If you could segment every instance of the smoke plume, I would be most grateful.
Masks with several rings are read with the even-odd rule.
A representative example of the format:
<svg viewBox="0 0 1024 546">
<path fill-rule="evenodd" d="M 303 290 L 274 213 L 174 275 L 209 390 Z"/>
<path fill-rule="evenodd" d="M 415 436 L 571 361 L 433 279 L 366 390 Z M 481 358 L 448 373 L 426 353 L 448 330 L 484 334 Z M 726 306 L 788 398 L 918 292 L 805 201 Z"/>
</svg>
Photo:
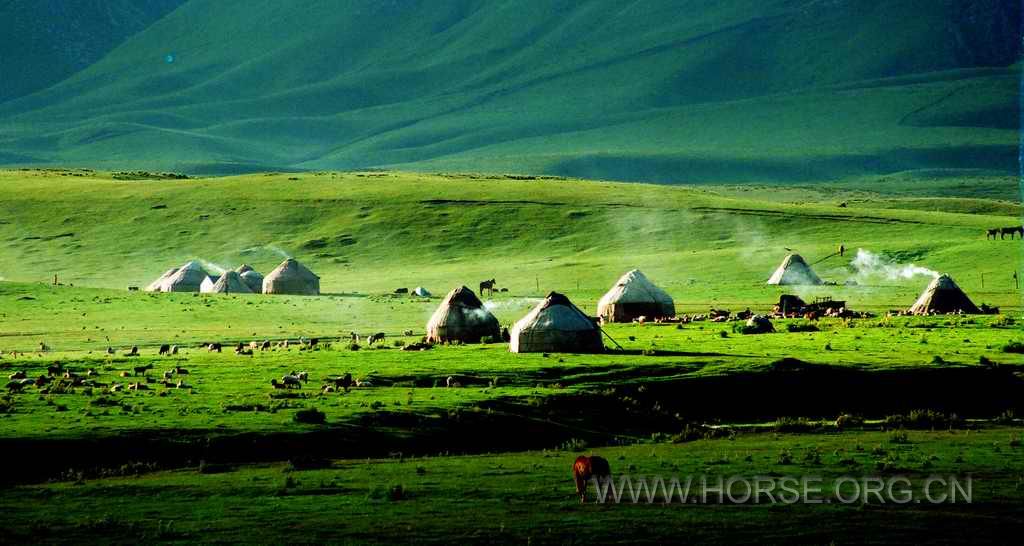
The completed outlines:
<svg viewBox="0 0 1024 546">
<path fill-rule="evenodd" d="M 875 278 L 883 278 L 891 281 L 911 279 L 915 277 L 922 276 L 937 278 L 939 273 L 927 268 L 913 264 L 901 264 L 869 251 L 859 248 L 857 254 L 851 264 L 855 272 L 854 279 L 860 282 Z"/>
</svg>

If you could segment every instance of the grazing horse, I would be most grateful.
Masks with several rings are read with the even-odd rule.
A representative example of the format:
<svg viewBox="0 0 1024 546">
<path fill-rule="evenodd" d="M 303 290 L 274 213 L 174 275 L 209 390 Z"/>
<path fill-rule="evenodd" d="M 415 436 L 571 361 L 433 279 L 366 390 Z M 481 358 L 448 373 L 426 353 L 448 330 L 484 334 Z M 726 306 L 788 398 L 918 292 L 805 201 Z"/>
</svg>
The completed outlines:
<svg viewBox="0 0 1024 546">
<path fill-rule="evenodd" d="M 995 240 L 997 236 L 1001 234 L 1001 229 L 997 228 L 992 229 L 986 229 L 986 240 Z"/>
<path fill-rule="evenodd" d="M 1000 239 L 1003 239 L 1006 234 L 1011 234 L 1011 240 L 1013 240 L 1016 234 L 1020 234 L 1023 240 L 1024 238 L 1024 226 L 1015 226 L 1013 227 L 1008 227 L 1000 228 Z"/>
<path fill-rule="evenodd" d="M 385 339 L 385 333 L 379 332 L 368 336 L 368 345 L 372 345 L 377 342 L 383 342 Z"/>
<path fill-rule="evenodd" d="M 492 278 L 492 279 L 485 281 L 479 282 L 479 292 L 482 296 L 485 291 L 487 291 L 489 295 L 493 296 L 494 291 L 494 287 L 496 283 L 496 280 Z"/>
<path fill-rule="evenodd" d="M 607 460 L 598 456 L 580 456 L 575 461 L 572 470 L 577 492 L 580 498 L 581 504 L 585 502 L 586 491 L 588 483 L 592 477 L 600 479 L 611 479 L 610 467 Z"/>
</svg>

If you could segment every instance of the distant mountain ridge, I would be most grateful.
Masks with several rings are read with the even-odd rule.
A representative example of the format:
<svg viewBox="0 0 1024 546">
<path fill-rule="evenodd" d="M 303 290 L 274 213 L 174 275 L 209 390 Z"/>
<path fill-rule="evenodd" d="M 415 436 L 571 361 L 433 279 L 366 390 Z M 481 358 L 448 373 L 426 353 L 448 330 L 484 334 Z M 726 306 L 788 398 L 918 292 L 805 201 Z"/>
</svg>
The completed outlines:
<svg viewBox="0 0 1024 546">
<path fill-rule="evenodd" d="M 1012 1 L 898 0 L 735 0 L 710 4 L 695 0 L 595 1 L 428 0 L 306 0 L 299 2 L 236 0 L 186 0 L 95 62 L 54 86 L 0 105 L 0 162 L 178 170 L 213 174 L 275 169 L 347 169 L 393 167 L 426 170 L 512 171 L 665 182 L 726 182 L 835 179 L 916 170 L 1009 174 L 1017 171 L 1021 4 Z"/>
</svg>

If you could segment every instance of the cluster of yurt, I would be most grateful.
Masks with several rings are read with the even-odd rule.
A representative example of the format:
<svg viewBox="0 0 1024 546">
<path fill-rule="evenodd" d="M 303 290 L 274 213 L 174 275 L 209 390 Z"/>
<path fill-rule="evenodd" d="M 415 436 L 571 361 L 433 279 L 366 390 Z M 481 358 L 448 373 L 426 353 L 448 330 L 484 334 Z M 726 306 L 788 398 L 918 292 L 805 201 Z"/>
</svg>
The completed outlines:
<svg viewBox="0 0 1024 546">
<path fill-rule="evenodd" d="M 296 260 L 289 258 L 280 264 L 275 270 L 265 277 L 246 264 L 232 271 L 228 271 L 221 274 L 209 274 L 198 261 L 190 261 L 180 267 L 170 269 L 145 288 L 149 292 L 185 292 L 251 294 L 263 293 L 268 294 L 319 295 L 319 277 Z"/>
<path fill-rule="evenodd" d="M 942 274 L 934 278 L 907 312 L 916 315 L 943 314 L 955 313 L 964 314 L 977 314 L 982 312 L 952 279 L 949 275 Z M 799 254 L 787 255 L 766 284 L 773 285 L 820 285 L 824 283 Z"/>
</svg>

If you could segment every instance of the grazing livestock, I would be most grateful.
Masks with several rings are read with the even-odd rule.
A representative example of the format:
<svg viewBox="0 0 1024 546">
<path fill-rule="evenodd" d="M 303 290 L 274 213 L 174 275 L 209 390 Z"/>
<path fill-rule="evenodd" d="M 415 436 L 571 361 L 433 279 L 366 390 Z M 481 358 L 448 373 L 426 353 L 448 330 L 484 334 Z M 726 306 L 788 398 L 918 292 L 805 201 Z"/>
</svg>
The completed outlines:
<svg viewBox="0 0 1024 546">
<path fill-rule="evenodd" d="M 262 351 L 270 350 L 271 348 L 271 343 L 269 340 L 265 340 L 260 344 L 259 349 Z"/>
<path fill-rule="evenodd" d="M 992 229 L 987 229 L 986 232 L 986 240 L 995 240 L 998 235 L 1000 235 L 1001 230 L 998 228 L 994 228 Z"/>
<path fill-rule="evenodd" d="M 351 373 L 347 373 L 342 377 L 330 377 L 326 378 L 326 381 L 333 386 L 339 389 L 343 389 L 347 393 L 355 383 L 352 378 Z"/>
<path fill-rule="evenodd" d="M 143 366 L 137 366 L 133 368 L 134 376 L 142 375 L 145 376 L 149 370 L 153 368 L 153 364 L 150 363 Z"/>
<path fill-rule="evenodd" d="M 25 385 L 19 381 L 11 381 L 5 386 L 11 393 L 20 392 L 24 389 Z"/>
<path fill-rule="evenodd" d="M 179 351 L 179 349 L 177 345 L 172 345 L 171 347 L 170 354 L 173 355 L 177 355 Z"/>
<path fill-rule="evenodd" d="M 115 350 L 111 347 L 108 346 L 106 350 L 106 354 L 109 355 L 113 355 L 115 354 Z"/>
<path fill-rule="evenodd" d="M 57 376 L 62 374 L 64 370 L 62 365 L 59 362 L 47 367 L 47 374 L 51 376 Z"/>
<path fill-rule="evenodd" d="M 160 347 L 158 352 L 159 356 L 164 356 L 170 354 L 170 352 L 171 348 L 169 344 L 162 344 Z"/>
<path fill-rule="evenodd" d="M 1012 241 L 1017 234 L 1019 234 L 1023 240 L 1024 238 L 1024 226 L 1015 226 L 1009 227 L 1000 228 L 1000 239 L 1003 239 L 1005 235 L 1009 234 Z"/>
<path fill-rule="evenodd" d="M 291 376 L 295 377 L 304 383 L 308 382 L 309 377 L 307 371 L 298 372 L 292 371 L 290 375 Z"/>
<path fill-rule="evenodd" d="M 174 372 L 178 375 L 189 375 L 189 371 L 187 369 L 180 367 L 175 367 Z"/>
<path fill-rule="evenodd" d="M 478 293 L 482 295 L 486 290 L 489 296 L 493 296 L 496 280 L 492 278 L 492 279 L 479 282 L 479 288 Z"/>
<path fill-rule="evenodd" d="M 409 293 L 409 289 L 407 288 L 399 288 L 394 291 L 395 294 L 407 294 Z"/>
<path fill-rule="evenodd" d="M 185 383 L 183 380 L 179 379 L 175 385 L 177 389 L 193 389 L 192 385 Z"/>
<path fill-rule="evenodd" d="M 373 334 L 368 337 L 368 345 L 372 345 L 376 342 L 384 342 L 386 335 L 382 331 L 377 333 Z"/>
<path fill-rule="evenodd" d="M 219 353 L 222 352 L 222 345 L 219 343 L 211 343 L 206 346 L 208 347 L 207 348 L 208 352 L 215 352 Z"/>
<path fill-rule="evenodd" d="M 9 375 L 9 379 L 12 380 L 16 380 L 23 379 L 27 377 L 27 374 L 22 370 L 21 370 Z"/>
<path fill-rule="evenodd" d="M 572 471 L 577 493 L 579 495 L 581 504 L 585 503 L 586 491 L 588 483 L 592 478 L 611 480 L 611 474 L 610 467 L 607 460 L 598 456 L 580 456 L 575 461 L 573 465 Z"/>
<path fill-rule="evenodd" d="M 292 388 L 301 389 L 302 384 L 298 377 L 291 375 L 286 375 L 281 378 L 280 383 L 278 380 L 274 379 L 271 380 L 271 384 L 276 388 L 286 388 L 284 389 Z"/>
<path fill-rule="evenodd" d="M 125 356 L 130 357 L 135 357 L 139 356 L 139 350 L 137 346 L 132 346 L 129 351 L 125 353 Z"/>
<path fill-rule="evenodd" d="M 449 388 L 459 388 L 462 386 L 460 382 L 456 380 L 454 376 L 449 376 L 446 380 L 446 386 Z"/>
<path fill-rule="evenodd" d="M 174 375 L 174 370 L 167 370 L 162 373 L 163 379 L 167 380 L 171 379 Z"/>
<path fill-rule="evenodd" d="M 42 387 L 48 384 L 53 380 L 50 376 L 41 375 L 34 381 L 35 387 Z"/>
<path fill-rule="evenodd" d="M 413 330 L 405 330 L 403 333 L 404 336 L 413 336 L 414 334 Z"/>
</svg>

